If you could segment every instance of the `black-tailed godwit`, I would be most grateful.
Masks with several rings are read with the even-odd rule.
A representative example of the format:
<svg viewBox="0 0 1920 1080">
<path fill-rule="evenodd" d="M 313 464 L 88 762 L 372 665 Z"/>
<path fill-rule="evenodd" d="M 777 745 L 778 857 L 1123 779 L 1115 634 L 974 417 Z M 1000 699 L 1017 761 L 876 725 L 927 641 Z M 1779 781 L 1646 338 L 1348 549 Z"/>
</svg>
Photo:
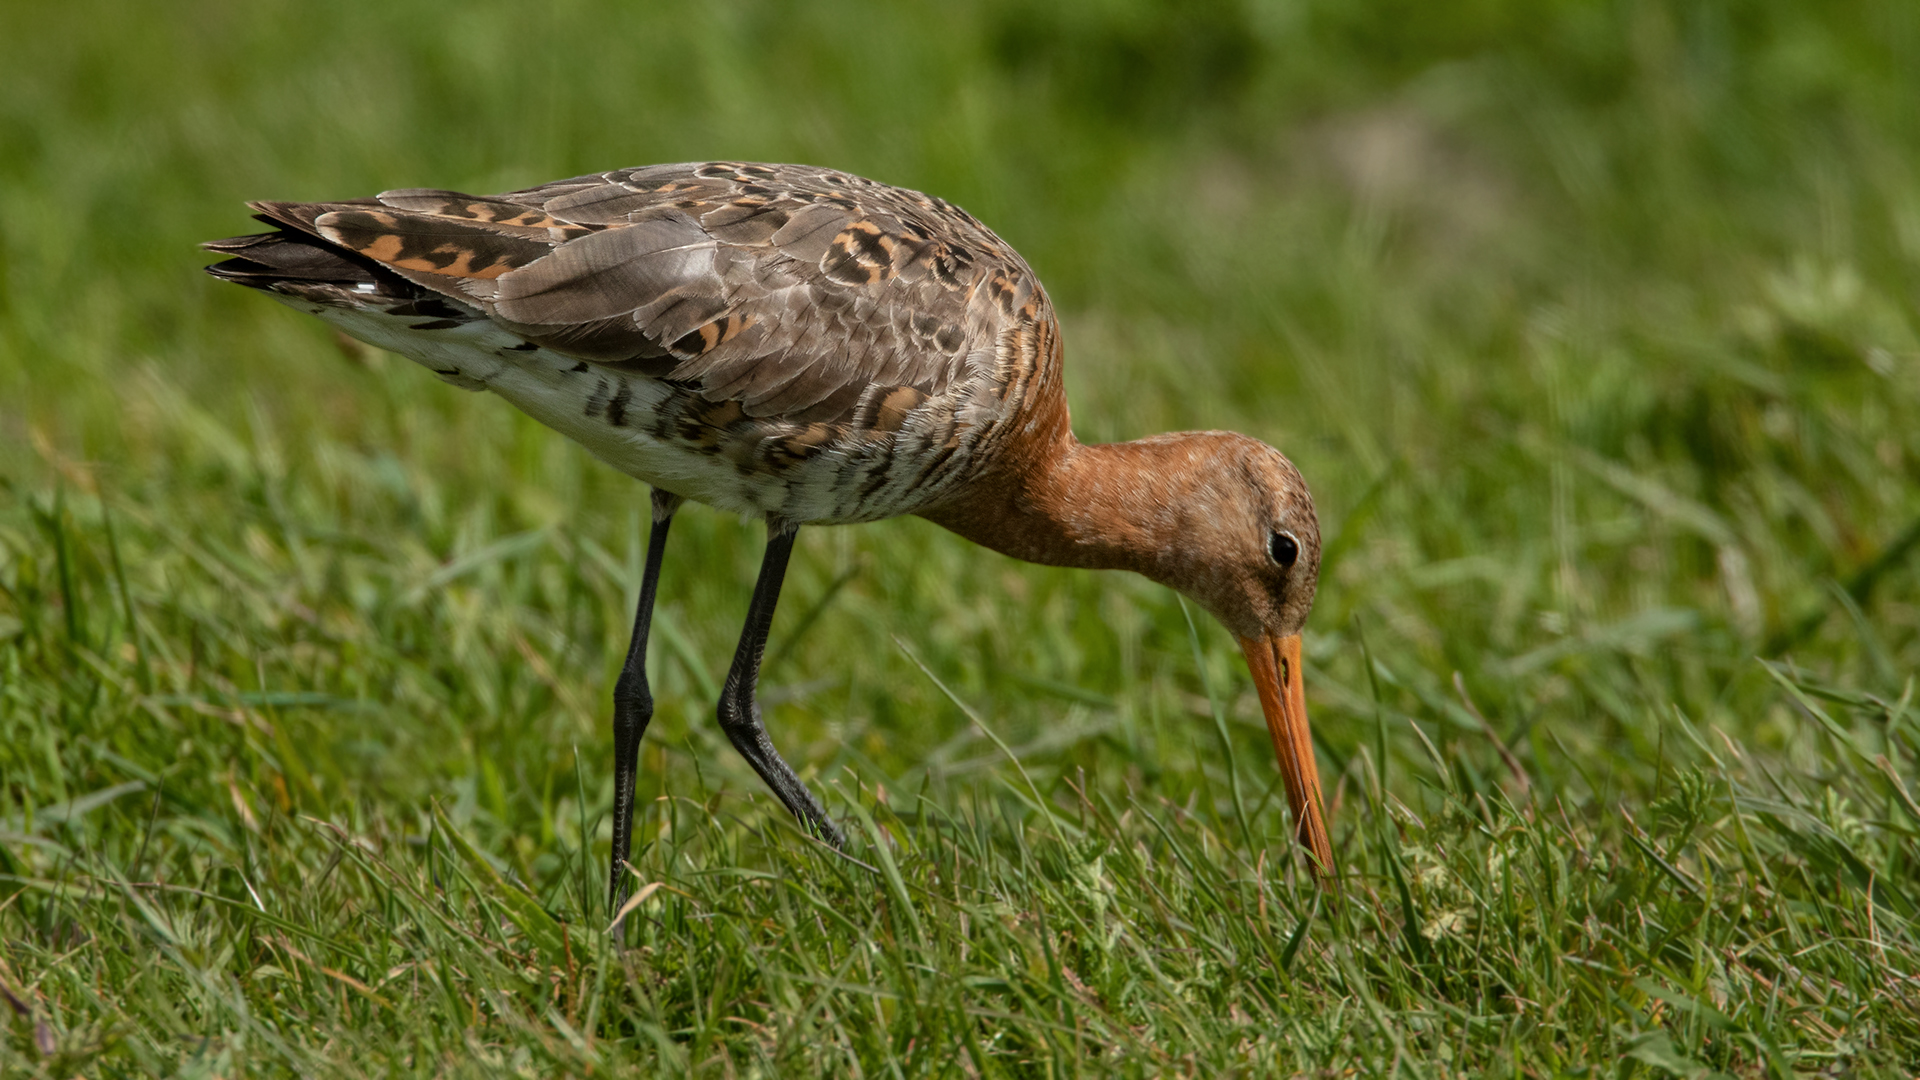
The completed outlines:
<svg viewBox="0 0 1920 1080">
<path fill-rule="evenodd" d="M 769 740 L 755 697 L 758 670 L 797 529 L 916 514 L 987 547 L 1033 563 L 1135 571 L 1192 597 L 1238 638 L 1259 694 L 1301 841 L 1322 876 L 1334 866 L 1303 695 L 1299 636 L 1315 595 L 1321 544 L 1309 488 L 1288 458 L 1260 441 L 1226 431 L 1185 432 L 1102 446 L 1078 443 L 1069 427 L 1056 314 L 1034 274 L 1017 253 L 965 211 L 943 200 L 824 168 L 707 162 L 601 172 L 490 197 L 416 188 L 338 202 L 249 204 L 276 231 L 207 243 L 226 258 L 209 273 L 265 292 L 370 344 L 408 356 L 463 389 L 492 391 L 652 488 L 652 529 L 630 648 L 614 691 L 615 791 L 610 899 L 619 908 L 630 841 L 638 746 L 654 710 L 644 664 L 658 577 L 672 516 L 685 499 L 765 519 L 770 540 L 718 706 L 719 724 L 737 749 L 807 829 L 838 846 L 844 837 Z"/>
</svg>

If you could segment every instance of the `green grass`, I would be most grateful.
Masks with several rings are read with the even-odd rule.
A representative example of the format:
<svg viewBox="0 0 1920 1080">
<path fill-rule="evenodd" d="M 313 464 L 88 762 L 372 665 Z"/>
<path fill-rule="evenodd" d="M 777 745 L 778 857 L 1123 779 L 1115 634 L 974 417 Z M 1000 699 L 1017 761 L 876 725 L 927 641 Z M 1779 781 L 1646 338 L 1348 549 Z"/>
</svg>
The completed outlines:
<svg viewBox="0 0 1920 1080">
<path fill-rule="evenodd" d="M 1920 9 L 1907 2 L 1256 3 L 941 4 L 114 5 L 7 6 L 0 88 L 0 1071 L 10 1075 L 1410 1075 L 1913 1075 L 1920 1067 L 1920 127 Z M 644 748 L 634 949 L 612 951 L 601 892 L 610 799 L 608 708 L 641 555 L 644 492 L 496 400 L 455 392 L 399 359 L 338 346 L 321 325 L 200 275 L 192 243 L 246 230 L 242 199 L 335 197 L 419 184 L 492 191 L 604 167 L 720 157 L 826 163 L 946 195 L 1026 253 L 1064 312 L 1070 394 L 1084 439 L 1228 426 L 1282 445 L 1313 482 L 1330 548 L 1308 643 L 1308 685 L 1345 887 L 1317 896 L 1294 856 L 1260 712 L 1229 636 L 1143 580 L 1018 566 L 914 520 L 803 532 L 775 633 L 766 694 L 774 737 L 860 841 L 845 859 L 802 837 L 720 737 L 710 712 L 759 558 L 760 530 L 694 507 L 674 531 L 651 664 L 660 710 Z"/>
</svg>

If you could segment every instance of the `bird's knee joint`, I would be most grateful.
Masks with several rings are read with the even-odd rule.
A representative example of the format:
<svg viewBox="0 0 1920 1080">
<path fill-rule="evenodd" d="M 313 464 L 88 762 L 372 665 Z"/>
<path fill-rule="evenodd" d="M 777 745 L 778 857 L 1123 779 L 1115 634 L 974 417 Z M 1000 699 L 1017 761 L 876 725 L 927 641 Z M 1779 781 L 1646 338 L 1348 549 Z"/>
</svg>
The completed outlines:
<svg viewBox="0 0 1920 1080">
<path fill-rule="evenodd" d="M 742 697 L 723 696 L 718 703 L 716 712 L 719 724 L 726 732 L 750 731 L 757 727 L 757 712 L 750 698 Z"/>
<path fill-rule="evenodd" d="M 612 700 L 622 703 L 646 703 L 653 706 L 653 688 L 647 685 L 647 677 L 636 671 L 622 671 L 612 686 Z"/>
<path fill-rule="evenodd" d="M 623 708 L 633 709 L 650 718 L 654 708 L 654 702 L 650 692 L 650 688 L 644 677 L 635 677 L 624 673 L 617 681 L 613 693 L 614 702 Z"/>
</svg>

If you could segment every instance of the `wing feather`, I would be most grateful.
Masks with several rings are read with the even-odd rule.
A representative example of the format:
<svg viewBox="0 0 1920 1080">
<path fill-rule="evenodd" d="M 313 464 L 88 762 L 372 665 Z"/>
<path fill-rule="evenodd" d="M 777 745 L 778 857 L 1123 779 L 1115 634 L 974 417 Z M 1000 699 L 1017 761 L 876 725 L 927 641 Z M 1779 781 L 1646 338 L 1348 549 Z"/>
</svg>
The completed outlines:
<svg viewBox="0 0 1920 1080">
<path fill-rule="evenodd" d="M 501 280 L 494 312 L 505 321 L 533 325 L 554 325 L 605 318 L 647 307 L 672 294 L 702 285 L 713 278 L 716 243 L 697 223 L 680 211 L 657 211 L 630 226 L 591 233 L 553 249 L 543 260 Z"/>
<path fill-rule="evenodd" d="M 1003 336 L 1051 314 L 1030 270 L 1011 249 L 967 214 L 941 201 L 840 173 L 806 167 L 708 163 L 618 170 L 491 196 L 432 189 L 399 189 L 372 199 L 319 204 L 257 204 L 262 218 L 315 235 L 424 287 L 473 305 L 532 342 L 591 361 L 620 364 L 696 384 L 710 400 L 736 402 L 746 415 L 865 426 L 898 423 L 902 402 L 918 406 L 969 371 L 968 358 L 999 355 Z"/>
</svg>

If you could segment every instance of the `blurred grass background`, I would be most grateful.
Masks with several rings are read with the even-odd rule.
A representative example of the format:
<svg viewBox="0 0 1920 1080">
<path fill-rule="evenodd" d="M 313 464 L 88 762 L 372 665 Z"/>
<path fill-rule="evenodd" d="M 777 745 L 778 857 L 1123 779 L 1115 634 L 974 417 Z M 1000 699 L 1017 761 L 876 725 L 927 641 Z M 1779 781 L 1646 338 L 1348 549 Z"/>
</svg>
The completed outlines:
<svg viewBox="0 0 1920 1080">
<path fill-rule="evenodd" d="M 11 1017 L 0 1066 L 23 1075 L 291 1072 L 1007 1075 L 1365 1073 L 1909 1073 L 1918 1068 L 1914 668 L 1920 659 L 1920 124 L 1920 7 L 1897 0 L 1322 2 L 857 3 L 122 4 L 0 7 L 0 900 L 0 975 Z M 411 185 L 490 192 L 622 165 L 720 158 L 821 163 L 941 195 L 968 208 L 1026 255 L 1062 310 L 1076 429 L 1088 441 L 1207 426 L 1240 429 L 1285 448 L 1313 483 L 1330 549 L 1308 640 L 1310 699 L 1349 889 L 1319 906 L 1293 876 L 1265 733 L 1230 638 L 1143 580 L 1018 566 L 914 520 L 803 532 L 774 636 L 765 698 L 775 739 L 842 814 L 894 836 L 875 878 L 812 851 L 718 734 L 710 713 L 760 553 L 761 531 L 696 507 L 674 531 L 651 667 L 660 708 L 643 752 L 644 948 L 616 955 L 601 936 L 611 693 L 638 575 L 645 491 L 514 412 L 199 273 L 194 243 L 249 230 L 243 200 L 345 197 Z"/>
</svg>

